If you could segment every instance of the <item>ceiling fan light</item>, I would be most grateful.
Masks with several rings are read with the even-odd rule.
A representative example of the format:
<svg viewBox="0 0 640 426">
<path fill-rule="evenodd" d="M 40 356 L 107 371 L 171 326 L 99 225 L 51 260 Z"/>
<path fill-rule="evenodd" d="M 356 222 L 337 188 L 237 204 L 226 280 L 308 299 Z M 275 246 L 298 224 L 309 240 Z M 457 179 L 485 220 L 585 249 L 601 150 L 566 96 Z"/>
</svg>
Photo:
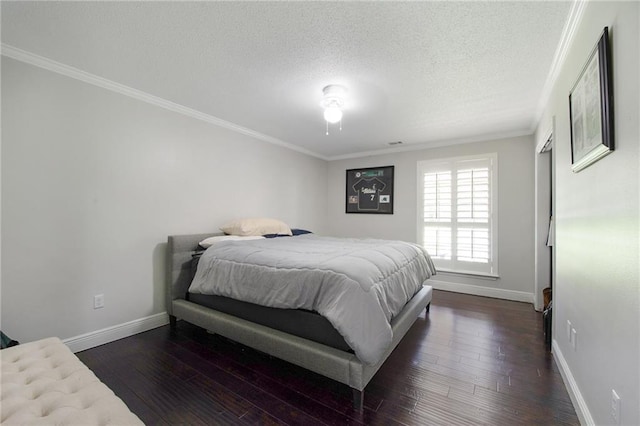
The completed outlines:
<svg viewBox="0 0 640 426">
<path fill-rule="evenodd" d="M 341 109 L 337 107 L 333 106 L 330 106 L 325 108 L 324 113 L 324 117 L 326 121 L 333 124 L 338 122 L 341 121 L 343 114 Z"/>
</svg>

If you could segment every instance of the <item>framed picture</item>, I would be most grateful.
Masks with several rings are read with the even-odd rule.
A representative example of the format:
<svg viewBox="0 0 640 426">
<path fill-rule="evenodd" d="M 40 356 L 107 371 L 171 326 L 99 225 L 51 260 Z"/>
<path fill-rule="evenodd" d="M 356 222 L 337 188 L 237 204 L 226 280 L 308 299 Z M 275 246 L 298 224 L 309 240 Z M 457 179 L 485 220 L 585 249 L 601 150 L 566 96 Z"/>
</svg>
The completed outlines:
<svg viewBox="0 0 640 426">
<path fill-rule="evenodd" d="M 393 188 L 394 176 L 394 166 L 378 167 L 346 170 L 346 202 L 345 213 L 393 214 L 393 202 L 394 192 Z"/>
<path fill-rule="evenodd" d="M 597 44 L 591 53 L 586 63 L 569 95 L 571 134 L 572 168 L 573 172 L 578 172 L 596 161 L 612 152 L 614 148 L 613 105 L 613 88 L 611 78 L 611 69 L 608 27 L 605 28 Z"/>
</svg>

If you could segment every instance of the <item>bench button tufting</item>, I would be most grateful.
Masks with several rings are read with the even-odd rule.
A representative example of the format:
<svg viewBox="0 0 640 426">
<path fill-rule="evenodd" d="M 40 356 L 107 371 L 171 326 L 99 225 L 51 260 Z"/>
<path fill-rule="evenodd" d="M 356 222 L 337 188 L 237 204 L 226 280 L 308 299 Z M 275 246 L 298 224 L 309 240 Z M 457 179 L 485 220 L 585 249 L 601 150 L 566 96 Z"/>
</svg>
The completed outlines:
<svg viewBox="0 0 640 426">
<path fill-rule="evenodd" d="M 24 424 L 28 423 L 47 424 L 63 424 L 65 418 L 72 419 L 74 424 L 97 424 L 101 425 L 126 424 L 142 424 L 136 416 L 79 360 L 69 350 L 59 339 L 51 338 L 43 342 L 23 344 L 13 351 L 9 348 L 2 354 L 3 383 L 1 406 L 1 424 Z M 12 380 L 7 380 L 10 372 Z M 9 406 L 9 399 L 14 407 Z"/>
</svg>

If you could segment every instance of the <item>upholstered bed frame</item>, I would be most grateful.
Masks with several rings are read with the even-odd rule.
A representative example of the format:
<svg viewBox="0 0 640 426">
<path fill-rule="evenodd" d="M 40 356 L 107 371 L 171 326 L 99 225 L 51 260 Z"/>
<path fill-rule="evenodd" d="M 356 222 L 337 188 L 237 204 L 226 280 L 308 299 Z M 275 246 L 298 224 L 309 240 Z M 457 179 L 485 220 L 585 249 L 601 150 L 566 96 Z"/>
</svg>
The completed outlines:
<svg viewBox="0 0 640 426">
<path fill-rule="evenodd" d="M 362 408 L 364 388 L 413 324 L 423 310 L 428 312 L 432 294 L 432 288 L 426 285 L 412 298 L 401 312 L 392 320 L 393 338 L 392 344 L 381 361 L 374 365 L 363 364 L 353 353 L 344 351 L 223 313 L 185 300 L 185 296 L 191 282 L 191 257 L 198 248 L 198 243 L 206 238 L 220 233 L 169 236 L 167 251 L 167 310 L 173 327 L 177 319 L 181 319 L 250 347 L 307 369 L 347 385 L 353 389 L 354 405 L 358 410 Z"/>
</svg>

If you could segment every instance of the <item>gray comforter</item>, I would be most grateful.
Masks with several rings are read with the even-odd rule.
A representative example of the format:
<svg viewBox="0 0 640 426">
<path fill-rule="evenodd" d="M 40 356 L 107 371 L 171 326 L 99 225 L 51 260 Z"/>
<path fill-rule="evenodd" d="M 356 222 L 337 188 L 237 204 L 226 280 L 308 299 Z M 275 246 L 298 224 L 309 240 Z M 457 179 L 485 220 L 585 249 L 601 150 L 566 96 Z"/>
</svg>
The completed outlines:
<svg viewBox="0 0 640 426">
<path fill-rule="evenodd" d="M 362 362 L 374 365 L 381 359 L 392 340 L 391 320 L 422 286 L 424 281 L 436 272 L 429 255 L 421 246 L 401 241 L 342 239 L 308 235 L 249 241 L 227 241 L 212 246 L 203 254 L 189 292 L 224 296 L 269 307 L 313 310 L 324 316 L 340 332 Z"/>
</svg>

